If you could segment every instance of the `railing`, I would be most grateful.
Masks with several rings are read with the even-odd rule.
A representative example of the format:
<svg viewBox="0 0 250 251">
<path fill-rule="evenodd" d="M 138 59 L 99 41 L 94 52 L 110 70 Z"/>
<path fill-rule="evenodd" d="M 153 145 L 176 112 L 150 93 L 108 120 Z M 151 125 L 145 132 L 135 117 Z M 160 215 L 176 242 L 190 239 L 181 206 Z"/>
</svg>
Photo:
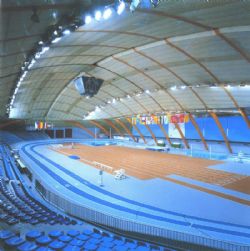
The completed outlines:
<svg viewBox="0 0 250 251">
<path fill-rule="evenodd" d="M 144 224 L 136 221 L 130 220 L 120 217 L 115 217 L 106 213 L 101 212 L 87 207 L 83 205 L 80 205 L 61 197 L 61 195 L 55 193 L 46 188 L 42 185 L 40 180 L 38 188 L 41 189 L 40 191 L 44 198 L 49 202 L 70 215 L 77 217 L 86 221 L 92 222 L 114 228 L 124 231 L 133 232 L 150 235 L 152 236 L 161 237 L 177 241 L 186 242 L 186 248 L 194 244 L 214 248 L 221 250 L 232 251 L 250 251 L 250 246 L 240 244 L 236 243 L 232 243 L 226 242 L 222 240 L 209 238 L 171 230 L 157 226 L 152 225 L 148 224 Z"/>
</svg>

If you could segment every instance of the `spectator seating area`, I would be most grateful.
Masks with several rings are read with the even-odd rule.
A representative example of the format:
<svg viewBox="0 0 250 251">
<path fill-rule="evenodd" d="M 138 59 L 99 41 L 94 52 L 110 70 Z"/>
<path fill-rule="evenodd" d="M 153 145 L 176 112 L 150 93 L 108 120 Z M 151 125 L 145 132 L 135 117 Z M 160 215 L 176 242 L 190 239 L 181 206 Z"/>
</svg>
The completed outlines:
<svg viewBox="0 0 250 251">
<path fill-rule="evenodd" d="M 55 230 L 51 231 L 46 234 L 44 232 L 37 230 L 33 230 L 25 233 L 24 237 L 20 237 L 20 236 L 10 231 L 6 230 L 0 231 L 0 245 L 7 250 L 32 251 L 32 250 L 41 251 L 50 251 L 54 250 L 73 251 L 83 250 L 110 251 L 108 250 L 121 251 L 131 250 L 140 251 L 156 251 L 160 250 L 165 251 L 176 251 L 170 248 L 165 248 L 150 244 L 145 242 L 137 241 L 120 236 L 111 234 L 107 232 L 104 232 L 98 229 L 88 230 L 90 229 L 86 229 L 82 231 L 74 230 L 63 231 L 61 230 Z"/>
<path fill-rule="evenodd" d="M 41 131 L 40 132 L 32 131 L 14 131 L 15 135 L 23 140 L 27 141 L 32 140 L 44 140 L 49 139 L 49 136 L 45 133 Z"/>
<path fill-rule="evenodd" d="M 33 225 L 37 224 L 42 223 L 53 225 L 57 224 L 70 225 L 70 224 L 74 225 L 78 222 L 60 214 L 56 213 L 38 200 L 29 190 L 28 194 L 28 189 L 25 185 L 23 180 L 22 185 L 17 178 L 16 174 L 18 170 L 8 148 L 4 146 L 0 146 L 0 159 L 2 159 L 3 166 L 0 166 L 0 220 L 8 224 L 12 225 L 21 222 L 28 223 Z"/>
</svg>

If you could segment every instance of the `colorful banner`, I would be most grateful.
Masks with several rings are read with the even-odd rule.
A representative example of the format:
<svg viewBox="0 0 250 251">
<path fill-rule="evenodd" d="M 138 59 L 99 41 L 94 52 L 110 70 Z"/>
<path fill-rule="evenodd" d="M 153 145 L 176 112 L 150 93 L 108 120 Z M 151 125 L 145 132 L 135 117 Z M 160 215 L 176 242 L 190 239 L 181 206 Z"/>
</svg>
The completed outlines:
<svg viewBox="0 0 250 251">
<path fill-rule="evenodd" d="M 51 128 L 53 127 L 53 124 L 49 124 L 48 122 L 38 121 L 36 121 L 35 124 L 35 129 L 37 130 L 41 130 Z"/>
<path fill-rule="evenodd" d="M 179 113 L 181 114 L 175 114 L 157 115 L 153 115 L 155 114 L 149 115 L 138 115 L 134 117 L 132 117 L 132 123 L 133 125 L 140 124 L 145 125 L 160 124 L 164 125 L 165 124 L 174 123 L 172 124 L 179 123 L 188 123 L 189 121 L 189 115 L 184 113 Z"/>
</svg>

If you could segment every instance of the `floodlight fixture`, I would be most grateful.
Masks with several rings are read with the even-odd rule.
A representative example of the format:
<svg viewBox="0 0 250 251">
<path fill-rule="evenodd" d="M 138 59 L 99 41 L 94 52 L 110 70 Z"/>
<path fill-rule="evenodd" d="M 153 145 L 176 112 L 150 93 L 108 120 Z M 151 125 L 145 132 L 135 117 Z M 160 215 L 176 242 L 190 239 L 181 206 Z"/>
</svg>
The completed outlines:
<svg viewBox="0 0 250 251">
<path fill-rule="evenodd" d="M 108 8 L 104 10 L 103 17 L 105 20 L 111 17 L 112 13 L 112 12 L 111 8 Z"/>
<path fill-rule="evenodd" d="M 100 22 L 102 15 L 101 11 L 96 11 L 95 14 L 95 18 L 98 22 L 99 20 Z"/>
</svg>

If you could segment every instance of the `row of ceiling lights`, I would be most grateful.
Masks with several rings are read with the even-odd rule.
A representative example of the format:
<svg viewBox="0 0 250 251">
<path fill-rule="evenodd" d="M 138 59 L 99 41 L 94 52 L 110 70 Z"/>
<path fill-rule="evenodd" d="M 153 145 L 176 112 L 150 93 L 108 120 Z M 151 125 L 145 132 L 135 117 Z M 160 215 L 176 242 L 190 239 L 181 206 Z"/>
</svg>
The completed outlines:
<svg viewBox="0 0 250 251">
<path fill-rule="evenodd" d="M 85 24 L 89 24 L 92 20 L 92 16 L 90 14 L 86 14 L 83 18 L 81 17 L 73 17 L 69 18 L 69 24 L 60 25 L 60 20 L 57 25 L 49 27 L 43 39 L 37 43 L 35 48 L 31 52 L 26 59 L 23 65 L 22 65 L 20 73 L 17 78 L 15 88 L 9 102 L 7 109 L 7 114 L 11 115 L 10 114 L 11 110 L 13 107 L 16 97 L 21 85 L 29 71 L 34 66 L 38 59 L 50 49 L 50 45 L 57 43 L 64 37 L 68 35 L 72 32 L 76 30 L 80 26 Z M 97 10 L 94 14 L 95 20 L 99 21 L 102 19 L 106 20 L 106 19 L 110 18 L 114 11 L 114 9 L 119 16 L 125 10 L 126 4 L 122 1 L 117 1 L 119 2 L 111 6 L 106 6 L 103 11 Z"/>
<path fill-rule="evenodd" d="M 139 97 L 144 94 L 150 95 L 153 93 L 160 91 L 164 91 L 166 89 L 155 89 L 152 91 L 148 90 L 137 92 L 136 92 L 133 94 L 127 94 L 126 96 L 122 97 L 114 98 L 105 102 L 105 105 L 100 105 L 95 107 L 95 110 L 88 112 L 85 116 L 84 114 L 83 119 L 92 119 L 92 116 L 96 113 L 102 111 L 100 110 L 105 108 L 105 106 L 112 104 L 116 104 L 116 102 L 122 102 L 126 99 L 130 99 L 133 97 Z M 245 87 L 249 88 L 250 86 L 250 85 L 241 85 L 235 86 L 227 85 L 227 87 Z M 173 91 L 178 90 L 176 85 L 169 88 L 169 89 Z M 206 87 L 209 85 L 198 85 L 196 87 Z M 196 110 L 196 112 L 206 112 L 208 111 L 202 110 Z M 220 86 L 216 86 L 212 85 L 214 86 L 208 86 L 211 88 L 216 88 Z M 178 88 L 182 89 L 186 89 L 188 87 L 182 88 L 185 86 L 181 86 Z M 181 111 L 177 111 L 177 113 L 179 112 Z M 232 111 L 230 112 L 234 112 L 236 111 Z M 88 100 L 88 97 L 87 98 Z"/>
</svg>

